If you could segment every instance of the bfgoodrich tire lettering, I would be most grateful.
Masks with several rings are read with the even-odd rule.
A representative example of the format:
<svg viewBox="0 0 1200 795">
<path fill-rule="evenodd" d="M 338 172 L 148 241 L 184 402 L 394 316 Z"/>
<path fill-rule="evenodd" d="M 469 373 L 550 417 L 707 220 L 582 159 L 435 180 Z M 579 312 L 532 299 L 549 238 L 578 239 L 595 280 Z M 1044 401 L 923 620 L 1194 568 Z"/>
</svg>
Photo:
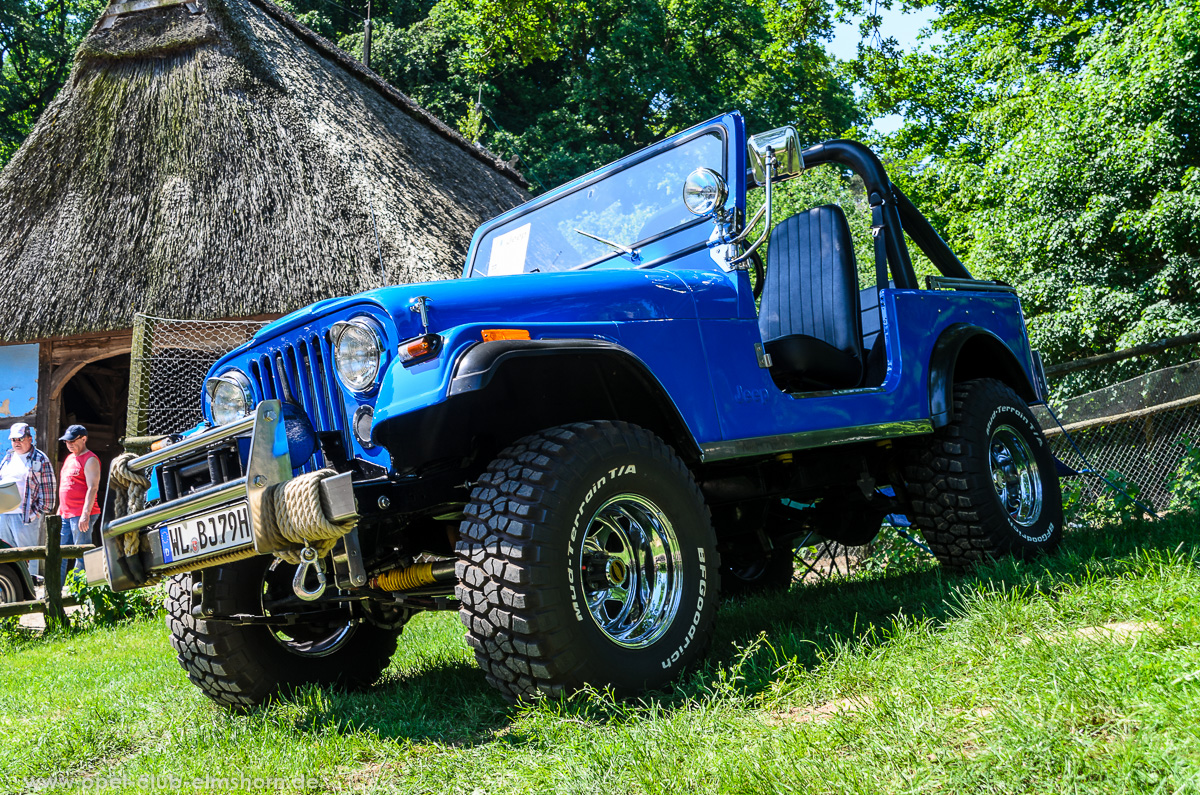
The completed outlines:
<svg viewBox="0 0 1200 795">
<path fill-rule="evenodd" d="M 378 679 L 395 651 L 399 632 L 345 619 L 317 625 L 297 625 L 274 630 L 265 626 L 238 626 L 224 622 L 199 620 L 190 615 L 192 574 L 173 576 L 167 584 L 166 617 L 172 644 L 189 678 L 212 700 L 226 707 L 245 708 L 263 703 L 275 695 L 311 683 L 354 688 L 368 686 Z M 206 570 L 215 615 L 261 614 L 266 592 L 289 586 L 296 567 L 274 561 L 269 555 L 249 559 Z"/>
<path fill-rule="evenodd" d="M 904 472 L 914 519 L 935 555 L 946 565 L 962 567 L 987 558 L 1010 554 L 1022 557 L 1054 549 L 1062 539 L 1061 493 L 1053 457 L 1036 421 L 1023 401 L 1007 385 L 992 379 L 979 379 L 955 385 L 952 422 L 915 444 Z"/>
<path fill-rule="evenodd" d="M 512 698 L 561 693 L 587 684 L 610 687 L 625 696 L 663 685 L 702 655 L 710 640 L 719 594 L 719 564 L 709 512 L 689 471 L 667 445 L 646 430 L 625 423 L 593 422 L 554 427 L 516 442 L 491 463 L 472 492 L 460 531 L 457 591 L 468 640 L 490 683 Z"/>
</svg>

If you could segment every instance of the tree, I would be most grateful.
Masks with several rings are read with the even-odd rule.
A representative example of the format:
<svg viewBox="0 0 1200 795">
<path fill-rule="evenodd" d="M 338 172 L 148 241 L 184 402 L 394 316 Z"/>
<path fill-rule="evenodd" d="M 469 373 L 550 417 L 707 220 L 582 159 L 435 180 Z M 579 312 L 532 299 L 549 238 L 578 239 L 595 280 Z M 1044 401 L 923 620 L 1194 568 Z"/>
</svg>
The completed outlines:
<svg viewBox="0 0 1200 795">
<path fill-rule="evenodd" d="M 105 5 L 104 0 L 0 0 L 0 168 L 10 159 L 41 113 L 68 77 L 75 48 Z"/>
<path fill-rule="evenodd" d="M 957 1 L 939 4 L 945 46 L 901 58 L 894 67 L 871 74 L 873 55 L 867 51 L 856 66 L 869 86 L 867 100 L 876 112 L 903 110 L 909 123 L 882 142 L 893 178 L 938 221 L 975 275 L 1004 279 L 1018 286 L 1034 342 L 1053 363 L 1196 329 L 1200 307 L 1192 288 L 1200 274 L 1200 58 L 1200 9 L 1194 4 L 1156 0 L 1146 3 L 1105 0 L 1059 5 L 1019 0 L 999 6 Z"/>
<path fill-rule="evenodd" d="M 382 24 L 375 29 L 372 64 L 387 79 L 443 118 L 461 120 L 466 128 L 471 105 L 480 97 L 488 114 L 482 142 L 503 155 L 518 154 L 529 176 L 543 187 L 552 186 L 729 108 L 743 110 L 752 131 L 793 123 L 812 141 L 836 135 L 860 118 L 853 96 L 819 43 L 829 32 L 828 8 L 819 0 L 796 3 L 782 0 L 631 0 L 581 0 L 576 4 L 552 4 L 536 0 L 441 0 L 425 18 L 407 27 Z M 342 46 L 353 52 L 362 46 L 359 33 L 342 38 Z"/>
</svg>

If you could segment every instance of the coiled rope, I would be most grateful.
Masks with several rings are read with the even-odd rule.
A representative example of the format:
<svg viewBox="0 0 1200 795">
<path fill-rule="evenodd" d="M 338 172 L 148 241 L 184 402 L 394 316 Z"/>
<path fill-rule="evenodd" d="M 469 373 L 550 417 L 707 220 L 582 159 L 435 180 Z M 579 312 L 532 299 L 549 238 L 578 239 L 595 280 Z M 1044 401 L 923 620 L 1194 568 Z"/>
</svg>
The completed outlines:
<svg viewBox="0 0 1200 795">
<path fill-rule="evenodd" d="M 289 563 L 300 564 L 300 551 L 307 546 L 313 547 L 320 557 L 324 557 L 335 545 L 338 539 L 355 528 L 358 520 L 357 516 L 336 524 L 327 518 L 321 503 L 319 485 L 322 480 L 339 474 L 334 469 L 328 468 L 300 475 L 284 483 L 270 486 L 264 504 L 263 527 L 259 528 L 261 535 L 268 541 L 276 556 Z"/>
<path fill-rule="evenodd" d="M 110 481 L 115 495 L 114 510 L 115 519 L 140 511 L 144 506 L 146 492 L 150 485 L 149 479 L 143 474 L 133 469 L 128 464 L 138 456 L 127 452 L 116 456 L 110 466 Z M 139 532 L 131 531 L 121 535 L 125 556 L 133 556 L 139 552 Z"/>
</svg>

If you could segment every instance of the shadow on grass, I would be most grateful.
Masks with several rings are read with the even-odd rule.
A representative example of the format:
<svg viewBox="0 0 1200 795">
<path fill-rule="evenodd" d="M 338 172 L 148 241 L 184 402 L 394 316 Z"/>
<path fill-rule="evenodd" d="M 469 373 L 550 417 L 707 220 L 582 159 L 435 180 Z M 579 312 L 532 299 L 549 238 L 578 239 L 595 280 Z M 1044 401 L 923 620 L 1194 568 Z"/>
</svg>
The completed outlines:
<svg viewBox="0 0 1200 795">
<path fill-rule="evenodd" d="M 382 738 L 430 741 L 453 746 L 470 746 L 489 741 L 495 732 L 510 724 L 518 708 L 508 703 L 485 680 L 482 671 L 467 662 L 444 661 L 439 664 L 412 674 L 389 672 L 374 687 L 354 692 L 311 686 L 292 694 L 291 698 L 262 708 L 262 718 L 269 720 L 286 720 L 298 731 L 322 736 L 332 730 L 343 734 L 364 731 Z"/>
<path fill-rule="evenodd" d="M 1137 521 L 1070 531 L 1057 553 L 1025 561 L 999 559 L 959 573 L 934 565 L 916 572 L 794 587 L 783 596 L 763 596 L 727 602 L 719 615 L 716 634 L 707 664 L 710 679 L 716 666 L 727 665 L 762 633 L 779 656 L 793 658 L 810 668 L 845 644 L 876 646 L 887 643 L 898 620 L 943 620 L 955 611 L 962 598 L 974 592 L 1039 591 L 1047 594 L 1066 583 L 1078 583 L 1084 575 L 1091 578 L 1118 577 L 1127 571 L 1137 553 L 1154 550 L 1165 551 L 1200 548 L 1196 514 L 1179 514 L 1153 522 Z M 753 694 L 769 686 L 772 678 L 748 676 L 743 685 L 744 691 Z"/>
<path fill-rule="evenodd" d="M 1138 552 L 1197 548 L 1197 515 L 1181 514 L 1155 522 L 1138 522 L 1072 531 L 1056 554 L 1029 561 L 999 560 L 957 574 L 934 566 L 921 571 L 794 587 L 786 593 L 727 601 L 720 610 L 710 654 L 700 669 L 670 688 L 643 696 L 658 711 L 682 708 L 711 692 L 711 682 L 762 634 L 779 657 L 793 658 L 803 667 L 814 667 L 844 645 L 877 646 L 887 643 L 898 620 L 946 619 L 965 595 L 979 591 L 997 592 L 1035 589 L 1044 593 L 1082 578 L 1118 577 L 1128 570 Z M 426 740 L 455 745 L 475 745 L 491 742 L 519 745 L 527 741 L 521 732 L 502 732 L 524 708 L 507 704 L 485 681 L 482 673 L 468 662 L 445 661 L 411 675 L 393 674 L 377 687 L 362 693 L 325 692 L 321 718 L 309 725 L 327 731 L 330 722 L 349 730 L 365 730 L 387 738 Z M 555 713 L 602 721 L 627 720 L 637 705 L 619 705 L 602 696 L 584 693 L 551 705 Z M 777 676 L 771 665 L 743 668 L 737 691 L 749 697 L 768 689 Z"/>
</svg>

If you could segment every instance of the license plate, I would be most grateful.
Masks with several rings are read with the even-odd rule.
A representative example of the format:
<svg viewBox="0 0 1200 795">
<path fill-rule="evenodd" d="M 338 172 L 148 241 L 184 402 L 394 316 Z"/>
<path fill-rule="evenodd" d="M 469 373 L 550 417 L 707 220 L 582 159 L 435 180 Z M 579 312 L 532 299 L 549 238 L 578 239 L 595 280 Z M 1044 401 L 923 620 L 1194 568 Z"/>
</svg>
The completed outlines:
<svg viewBox="0 0 1200 795">
<path fill-rule="evenodd" d="M 161 527 L 160 531 L 164 562 L 172 563 L 246 544 L 253 541 L 249 520 L 248 505 L 244 501 L 214 511 L 168 523 Z"/>
</svg>

